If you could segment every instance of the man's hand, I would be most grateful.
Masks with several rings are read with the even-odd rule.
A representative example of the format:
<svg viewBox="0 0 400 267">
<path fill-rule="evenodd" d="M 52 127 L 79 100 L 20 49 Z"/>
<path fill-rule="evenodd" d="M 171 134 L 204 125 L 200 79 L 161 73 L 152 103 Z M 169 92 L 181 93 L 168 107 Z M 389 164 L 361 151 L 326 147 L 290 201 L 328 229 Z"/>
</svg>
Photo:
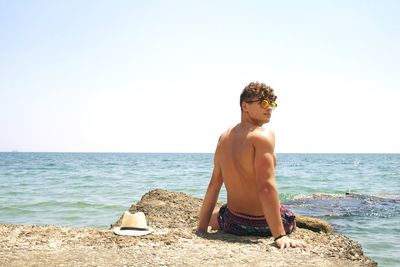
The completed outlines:
<svg viewBox="0 0 400 267">
<path fill-rule="evenodd" d="M 205 237 L 207 234 L 207 232 L 202 230 L 198 230 L 194 233 L 199 237 Z"/>
<path fill-rule="evenodd" d="M 291 239 L 287 236 L 284 236 L 275 241 L 276 246 L 281 249 L 286 248 L 295 248 L 299 247 L 300 248 L 304 248 L 306 247 L 306 243 L 303 241 L 299 240 L 295 240 Z"/>
</svg>

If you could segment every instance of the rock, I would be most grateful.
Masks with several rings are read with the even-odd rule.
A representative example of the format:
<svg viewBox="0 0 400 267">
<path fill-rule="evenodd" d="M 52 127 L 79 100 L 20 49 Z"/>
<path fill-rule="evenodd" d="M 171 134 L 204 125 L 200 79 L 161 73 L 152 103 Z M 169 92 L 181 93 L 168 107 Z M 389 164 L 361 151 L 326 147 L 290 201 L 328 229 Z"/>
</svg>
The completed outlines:
<svg viewBox="0 0 400 267">
<path fill-rule="evenodd" d="M 306 216 L 296 215 L 296 221 L 297 227 L 311 230 L 315 232 L 333 233 L 333 227 L 327 222 L 323 220 L 316 218 Z"/>
<path fill-rule="evenodd" d="M 199 214 L 202 203 L 202 199 L 190 196 L 184 193 L 171 192 L 163 189 L 155 189 L 145 194 L 137 204 L 132 205 L 128 210 L 132 213 L 140 211 L 145 213 L 150 225 L 154 227 L 174 228 L 191 228 L 197 225 Z M 318 232 L 332 233 L 333 229 L 327 222 L 316 218 L 304 216 L 296 216 L 297 227 L 303 228 Z M 110 227 L 113 228 L 120 225 L 122 217 L 122 216 Z M 217 207 L 220 207 L 222 204 L 218 202 Z"/>
<path fill-rule="evenodd" d="M 131 212 L 141 211 L 145 213 L 150 226 L 155 227 L 155 231 L 150 235 L 139 237 L 116 236 L 112 231 L 104 229 L 59 227 L 55 226 L 0 225 L 0 266 L 136 266 L 267 266 L 298 266 L 302 267 L 315 266 L 377 266 L 375 262 L 364 255 L 360 245 L 344 236 L 336 234 L 332 234 L 328 227 L 323 226 L 320 220 L 307 220 L 299 216 L 299 228 L 291 234 L 292 238 L 305 240 L 309 246 L 304 249 L 292 249 L 280 250 L 275 247 L 272 238 L 239 236 L 227 234 L 222 231 L 215 231 L 202 238 L 193 234 L 192 227 L 196 225 L 202 200 L 185 194 L 157 189 L 145 194 L 140 201 L 129 208 Z M 120 219 L 112 225 L 119 225 Z M 308 227 L 302 229 L 300 225 Z"/>
<path fill-rule="evenodd" d="M 138 203 L 132 205 L 128 210 L 132 213 L 140 211 L 145 213 L 150 226 L 154 227 L 173 228 L 191 228 L 196 225 L 203 199 L 192 197 L 184 193 L 167 191 L 162 189 L 155 189 L 145 194 Z M 121 217 L 113 224 L 111 228 L 120 225 L 122 218 L 122 214 Z"/>
</svg>

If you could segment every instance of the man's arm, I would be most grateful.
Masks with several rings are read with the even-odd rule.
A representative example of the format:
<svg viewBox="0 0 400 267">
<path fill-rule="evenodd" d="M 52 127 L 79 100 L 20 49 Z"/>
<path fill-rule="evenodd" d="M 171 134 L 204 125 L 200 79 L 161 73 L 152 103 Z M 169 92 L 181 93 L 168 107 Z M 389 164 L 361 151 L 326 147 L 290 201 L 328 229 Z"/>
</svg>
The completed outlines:
<svg viewBox="0 0 400 267">
<path fill-rule="evenodd" d="M 273 132 L 269 132 L 268 134 L 258 134 L 254 143 L 255 153 L 254 166 L 257 184 L 259 192 L 259 196 L 263 209 L 264 214 L 266 218 L 272 234 L 275 237 L 286 234 L 282 224 L 280 212 L 280 204 L 278 192 L 275 180 L 274 148 Z"/>
<path fill-rule="evenodd" d="M 264 215 L 267 221 L 269 227 L 274 238 L 284 236 L 283 238 L 279 238 L 276 242 L 279 248 L 292 247 L 304 247 L 305 243 L 291 239 L 285 236 L 286 234 L 282 222 L 280 211 L 280 204 L 278 191 L 275 179 L 275 169 L 274 146 L 275 145 L 274 134 L 271 130 L 266 133 L 261 131 L 259 135 L 257 135 L 254 143 L 255 153 L 254 166 L 257 185 L 259 192 L 259 196 L 262 206 Z"/>
<path fill-rule="evenodd" d="M 219 160 L 219 146 L 218 144 L 214 157 L 214 166 L 211 178 L 204 199 L 200 212 L 199 222 L 197 227 L 197 231 L 202 232 L 207 232 L 207 230 L 213 210 L 214 210 L 223 181 L 222 174 L 220 167 Z"/>
</svg>

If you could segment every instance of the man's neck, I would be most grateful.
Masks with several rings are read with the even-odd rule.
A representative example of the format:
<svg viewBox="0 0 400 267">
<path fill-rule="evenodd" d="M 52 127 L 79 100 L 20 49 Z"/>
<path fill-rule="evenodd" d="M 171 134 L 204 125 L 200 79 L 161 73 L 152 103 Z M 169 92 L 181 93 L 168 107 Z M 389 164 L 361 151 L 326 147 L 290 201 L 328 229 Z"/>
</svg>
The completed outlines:
<svg viewBox="0 0 400 267">
<path fill-rule="evenodd" d="M 262 127 L 265 123 L 258 121 L 253 120 L 247 116 L 243 113 L 242 113 L 240 125 L 245 128 L 252 129 L 250 128 L 258 127 Z"/>
</svg>

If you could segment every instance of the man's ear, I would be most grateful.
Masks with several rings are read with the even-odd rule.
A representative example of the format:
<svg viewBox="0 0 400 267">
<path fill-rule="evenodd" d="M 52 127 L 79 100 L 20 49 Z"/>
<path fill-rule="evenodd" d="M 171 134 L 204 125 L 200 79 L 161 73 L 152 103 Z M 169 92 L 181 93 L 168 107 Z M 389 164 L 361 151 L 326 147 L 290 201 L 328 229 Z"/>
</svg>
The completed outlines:
<svg viewBox="0 0 400 267">
<path fill-rule="evenodd" d="M 248 112 L 248 103 L 244 102 L 241 103 L 242 111 L 244 112 Z"/>
</svg>

